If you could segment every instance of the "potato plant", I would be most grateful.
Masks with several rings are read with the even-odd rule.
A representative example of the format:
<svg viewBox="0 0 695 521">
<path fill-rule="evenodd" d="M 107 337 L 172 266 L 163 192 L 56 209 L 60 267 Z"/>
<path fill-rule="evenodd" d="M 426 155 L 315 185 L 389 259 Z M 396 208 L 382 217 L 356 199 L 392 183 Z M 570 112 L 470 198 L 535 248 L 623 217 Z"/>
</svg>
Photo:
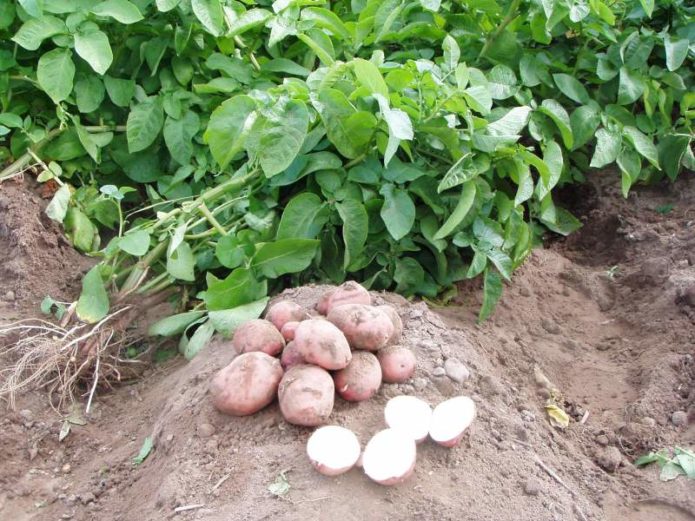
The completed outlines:
<svg viewBox="0 0 695 521">
<path fill-rule="evenodd" d="M 684 0 L 498 0 L 461 2 L 450 0 L 247 0 L 0 0 L 0 140 L 1 180 L 39 164 L 39 180 L 55 187 L 48 215 L 62 224 L 75 247 L 102 260 L 85 278 L 76 316 L 97 323 L 115 306 L 136 294 L 152 294 L 177 286 L 181 313 L 154 325 L 153 334 L 181 335 L 181 351 L 192 357 L 216 330 L 227 333 L 264 310 L 269 292 L 310 280 L 362 280 L 367 287 L 435 298 L 465 278 L 483 277 L 485 293 L 480 318 L 488 317 L 514 269 L 522 263 L 545 230 L 567 235 L 581 224 L 553 201 L 556 187 L 581 180 L 587 171 L 615 164 L 625 196 L 635 183 L 671 178 L 695 166 L 692 148 L 694 10 Z"/>
</svg>

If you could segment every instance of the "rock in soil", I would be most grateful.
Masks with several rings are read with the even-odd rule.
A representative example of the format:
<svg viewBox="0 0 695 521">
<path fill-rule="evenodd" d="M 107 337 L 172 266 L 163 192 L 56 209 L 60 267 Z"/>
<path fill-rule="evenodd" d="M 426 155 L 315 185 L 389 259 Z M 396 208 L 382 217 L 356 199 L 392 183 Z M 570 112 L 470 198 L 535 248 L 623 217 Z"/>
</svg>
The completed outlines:
<svg viewBox="0 0 695 521">
<path fill-rule="evenodd" d="M 450 358 L 445 361 L 444 368 L 447 376 L 452 380 L 458 383 L 462 383 L 470 377 L 470 373 L 466 366 L 456 358 Z"/>
<path fill-rule="evenodd" d="M 432 375 L 436 377 L 446 376 L 446 371 L 444 367 L 435 367 L 432 372 Z"/>
</svg>

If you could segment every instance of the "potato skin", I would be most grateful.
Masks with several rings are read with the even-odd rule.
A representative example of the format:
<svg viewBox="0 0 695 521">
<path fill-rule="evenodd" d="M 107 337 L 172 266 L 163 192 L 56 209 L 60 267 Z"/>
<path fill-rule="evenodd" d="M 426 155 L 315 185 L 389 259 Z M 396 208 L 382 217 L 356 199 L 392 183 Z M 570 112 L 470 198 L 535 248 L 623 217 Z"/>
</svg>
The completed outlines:
<svg viewBox="0 0 695 521">
<path fill-rule="evenodd" d="M 294 302 L 287 300 L 280 300 L 269 307 L 264 318 L 271 322 L 278 330 L 282 330 L 283 326 L 288 322 L 298 322 L 309 318 L 309 314 L 300 306 Z"/>
<path fill-rule="evenodd" d="M 254 319 L 244 323 L 235 330 L 232 340 L 232 345 L 238 354 L 259 351 L 274 356 L 278 355 L 284 347 L 285 341 L 283 337 L 277 329 L 271 322 L 261 319 Z"/>
<path fill-rule="evenodd" d="M 368 291 L 362 286 L 356 282 L 352 281 L 348 281 L 325 293 L 316 305 L 316 310 L 323 315 L 327 315 L 331 309 L 340 305 L 352 303 L 353 304 L 371 305 L 371 297 Z"/>
<path fill-rule="evenodd" d="M 345 304 L 332 309 L 327 316 L 328 320 L 344 333 L 351 347 L 371 351 L 376 351 L 385 346 L 393 334 L 394 327 L 390 317 L 384 311 L 373 307 L 360 304 Z"/>
<path fill-rule="evenodd" d="M 298 351 L 307 363 L 317 365 L 328 370 L 337 370 L 346 367 L 352 358 L 349 344 L 345 336 L 335 325 L 324 319 L 311 319 L 300 322 L 296 329 L 294 342 Z"/>
<path fill-rule="evenodd" d="M 252 414 L 260 410 L 272 402 L 274 398 L 283 375 L 283 371 L 278 360 L 263 352 L 252 352 L 238 355 L 230 364 L 219 371 L 213 378 L 210 385 L 210 392 L 213 404 L 220 412 L 236 416 L 243 416 Z"/>
<path fill-rule="evenodd" d="M 333 409 L 335 390 L 333 380 L 328 372 L 321 368 L 313 365 L 295 365 L 287 370 L 280 383 L 278 390 L 278 396 L 280 408 L 285 420 L 292 424 L 306 426 L 316 426 L 324 424 L 328 419 Z"/>
<path fill-rule="evenodd" d="M 376 356 L 370 352 L 366 351 L 358 351 L 353 353 L 352 360 L 348 366 L 334 374 L 334 379 L 336 390 L 341 397 L 348 401 L 362 401 L 371 398 L 378 390 L 381 384 L 382 378 L 382 371 Z"/>
<path fill-rule="evenodd" d="M 286 370 L 293 366 L 301 364 L 305 364 L 304 358 L 302 356 L 298 351 L 295 343 L 291 341 L 287 344 L 283 350 L 280 360 L 282 367 Z"/>
<path fill-rule="evenodd" d="M 387 345 L 395 345 L 399 343 L 402 337 L 403 327 L 403 323 L 401 318 L 395 308 L 389 305 L 383 305 L 375 307 L 385 312 L 388 315 L 392 322 L 395 330 L 387 342 Z"/>
<path fill-rule="evenodd" d="M 299 321 L 291 321 L 284 324 L 281 329 L 281 333 L 286 342 L 290 342 L 294 340 L 296 329 L 299 324 Z"/>
<path fill-rule="evenodd" d="M 379 350 L 377 354 L 378 360 L 381 367 L 384 382 L 389 383 L 403 383 L 412 377 L 415 371 L 417 363 L 415 355 L 407 348 L 400 346 L 388 346 Z"/>
</svg>

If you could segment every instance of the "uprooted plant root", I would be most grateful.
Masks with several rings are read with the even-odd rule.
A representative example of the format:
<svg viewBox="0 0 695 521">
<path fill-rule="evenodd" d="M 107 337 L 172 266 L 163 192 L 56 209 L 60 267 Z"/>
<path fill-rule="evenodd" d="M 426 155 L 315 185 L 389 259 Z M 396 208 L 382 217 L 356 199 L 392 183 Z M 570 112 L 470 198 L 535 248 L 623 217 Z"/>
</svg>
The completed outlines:
<svg viewBox="0 0 695 521">
<path fill-rule="evenodd" d="M 133 359 L 122 356 L 127 348 L 141 339 L 128 330 L 128 326 L 137 315 L 138 308 L 131 305 L 124 305 L 95 324 L 77 323 L 73 325 L 55 324 L 47 320 L 35 319 L 22 320 L 0 328 L 0 398 L 7 400 L 9 406 L 14 410 L 17 394 L 32 388 L 47 388 L 52 408 L 60 412 L 74 402 L 78 396 L 87 397 L 87 413 L 97 388 L 112 388 L 115 384 L 133 379 L 141 373 L 145 366 L 145 352 Z"/>
</svg>

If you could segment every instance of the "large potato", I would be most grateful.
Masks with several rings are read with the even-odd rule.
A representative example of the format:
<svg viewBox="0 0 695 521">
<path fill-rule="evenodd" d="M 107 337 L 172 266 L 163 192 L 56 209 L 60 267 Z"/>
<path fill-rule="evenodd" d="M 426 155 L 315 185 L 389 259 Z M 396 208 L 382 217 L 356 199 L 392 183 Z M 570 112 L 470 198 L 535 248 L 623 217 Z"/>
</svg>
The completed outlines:
<svg viewBox="0 0 695 521">
<path fill-rule="evenodd" d="M 333 324 L 323 319 L 309 319 L 299 323 L 295 331 L 294 342 L 297 350 L 307 363 L 314 364 L 328 370 L 337 370 L 346 367 L 352 358 L 350 347 L 343 333 Z"/>
<path fill-rule="evenodd" d="M 249 415 L 258 411 L 272 402 L 274 398 L 283 375 L 283 371 L 279 361 L 271 356 L 261 352 L 251 352 L 237 356 L 230 364 L 219 371 L 212 379 L 210 389 L 213 405 L 221 412 L 237 416 Z"/>
<path fill-rule="evenodd" d="M 351 362 L 346 368 L 338 371 L 334 374 L 334 378 L 336 390 L 341 397 L 348 401 L 362 401 L 371 398 L 378 390 L 381 384 L 382 378 L 382 372 L 378 361 L 375 355 L 367 351 L 355 351 L 353 355 Z"/>
<path fill-rule="evenodd" d="M 330 290 L 323 295 L 316 306 L 316 310 L 323 315 L 327 315 L 334 307 L 345 304 L 356 304 L 371 305 L 371 297 L 368 291 L 362 286 L 356 282 L 352 281 L 348 281 L 335 288 Z"/>
<path fill-rule="evenodd" d="M 412 377 L 416 368 L 416 356 L 408 349 L 401 346 L 387 346 L 378 351 L 377 355 L 381 368 L 384 382 L 391 383 L 403 383 Z"/>
<path fill-rule="evenodd" d="M 259 351 L 263 352 L 272 356 L 278 355 L 282 350 L 285 344 L 284 338 L 280 332 L 271 322 L 261 319 L 255 319 L 246 322 L 239 326 L 235 331 L 232 340 L 232 344 L 237 353 L 245 353 Z"/>
<path fill-rule="evenodd" d="M 358 304 L 346 304 L 334 308 L 329 312 L 327 319 L 343 332 L 350 346 L 356 349 L 375 351 L 386 345 L 394 332 L 394 326 L 389 316 L 382 310 L 369 306 Z"/>
<path fill-rule="evenodd" d="M 278 391 L 279 405 L 284 418 L 290 423 L 305 426 L 315 426 L 323 424 L 327 421 L 333 409 L 335 390 L 333 380 L 328 372 L 316 366 L 310 365 L 295 365 L 287 370 L 280 383 Z"/>
<path fill-rule="evenodd" d="M 308 313 L 300 306 L 294 302 L 287 300 L 282 300 L 273 304 L 266 313 L 265 319 L 271 322 L 278 330 L 282 330 L 283 326 L 288 322 L 298 322 L 309 318 Z"/>
<path fill-rule="evenodd" d="M 384 312 L 388 315 L 392 322 L 394 327 L 394 331 L 387 343 L 387 345 L 394 345 L 399 343 L 401 339 L 402 335 L 403 327 L 403 323 L 401 318 L 395 308 L 389 305 L 382 305 L 376 307 Z"/>
</svg>

